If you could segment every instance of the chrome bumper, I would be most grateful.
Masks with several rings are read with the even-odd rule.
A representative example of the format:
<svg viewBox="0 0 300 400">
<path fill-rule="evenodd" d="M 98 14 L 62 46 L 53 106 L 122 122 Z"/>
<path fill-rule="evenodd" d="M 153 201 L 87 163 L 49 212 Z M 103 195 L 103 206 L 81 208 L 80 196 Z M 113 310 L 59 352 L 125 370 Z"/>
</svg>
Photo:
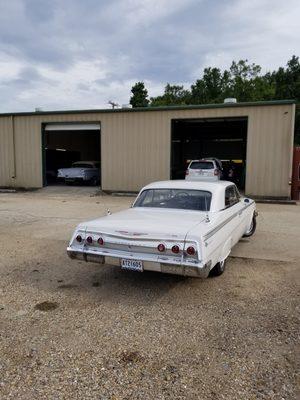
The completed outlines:
<svg viewBox="0 0 300 400">
<path fill-rule="evenodd" d="M 143 261 L 143 270 L 160 272 L 178 275 L 203 278 L 207 278 L 211 268 L 210 262 L 204 264 L 200 261 L 196 260 L 179 260 L 174 257 L 164 256 L 154 256 L 149 254 L 135 253 L 129 253 L 121 251 L 117 251 L 103 250 L 102 252 L 90 250 L 75 249 L 68 246 L 67 251 L 68 256 L 72 259 L 76 259 L 103 264 L 121 266 L 121 259 L 127 259 Z"/>
</svg>

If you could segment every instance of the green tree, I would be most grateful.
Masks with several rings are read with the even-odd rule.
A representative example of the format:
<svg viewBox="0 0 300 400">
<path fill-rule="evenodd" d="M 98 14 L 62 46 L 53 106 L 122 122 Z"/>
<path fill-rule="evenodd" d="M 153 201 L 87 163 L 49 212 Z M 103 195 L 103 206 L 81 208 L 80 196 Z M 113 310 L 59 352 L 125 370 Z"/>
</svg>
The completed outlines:
<svg viewBox="0 0 300 400">
<path fill-rule="evenodd" d="M 190 104 L 190 92 L 187 90 L 181 85 L 172 85 L 168 83 L 165 87 L 164 94 L 161 96 L 159 96 L 151 98 L 151 106 L 160 106 L 181 105 Z"/>
<path fill-rule="evenodd" d="M 134 107 L 147 107 L 149 103 L 148 96 L 148 92 L 146 88 L 145 87 L 144 82 L 138 82 L 134 84 L 131 90 L 132 95 L 130 99 L 130 104 Z"/>
<path fill-rule="evenodd" d="M 287 63 L 286 68 L 280 67 L 277 71 L 273 71 L 272 78 L 275 84 L 275 99 L 294 99 L 298 103 L 300 103 L 300 68 L 299 57 L 293 55 L 291 59 Z M 300 145 L 300 110 L 299 106 L 296 110 L 295 121 L 295 144 Z"/>
<path fill-rule="evenodd" d="M 274 86 L 271 81 L 266 80 L 261 74 L 261 67 L 258 65 L 253 63 L 249 65 L 248 60 L 241 60 L 237 62 L 233 61 L 230 68 L 231 84 L 231 90 L 234 96 L 240 101 L 253 101 L 266 100 L 271 98 L 274 96 L 275 90 Z"/>
<path fill-rule="evenodd" d="M 219 68 L 213 68 L 209 67 L 204 69 L 204 73 L 202 79 L 198 79 L 195 84 L 191 85 L 191 100 L 193 104 L 217 103 L 222 102 L 225 94 L 230 92 L 230 74 L 225 70 L 223 74 L 221 72 Z"/>
<path fill-rule="evenodd" d="M 299 58 L 294 55 L 287 63 L 287 68 L 280 67 L 276 72 L 275 70 L 272 76 L 276 86 L 275 95 L 276 99 L 294 99 L 300 102 L 300 67 Z"/>
</svg>

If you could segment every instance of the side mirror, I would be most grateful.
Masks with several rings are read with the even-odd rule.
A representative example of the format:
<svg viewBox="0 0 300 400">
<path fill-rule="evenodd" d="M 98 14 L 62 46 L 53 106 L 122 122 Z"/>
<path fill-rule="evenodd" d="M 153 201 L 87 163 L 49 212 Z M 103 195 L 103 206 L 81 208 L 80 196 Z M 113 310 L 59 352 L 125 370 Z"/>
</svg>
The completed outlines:
<svg viewBox="0 0 300 400">
<path fill-rule="evenodd" d="M 245 198 L 244 201 L 245 203 L 249 203 L 251 201 L 247 198 Z"/>
</svg>

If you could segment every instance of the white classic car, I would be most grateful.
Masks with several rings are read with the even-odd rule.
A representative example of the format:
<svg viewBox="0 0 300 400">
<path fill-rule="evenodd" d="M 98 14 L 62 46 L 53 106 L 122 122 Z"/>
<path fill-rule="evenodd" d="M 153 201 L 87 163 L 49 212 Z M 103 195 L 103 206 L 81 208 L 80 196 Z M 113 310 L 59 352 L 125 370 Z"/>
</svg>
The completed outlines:
<svg viewBox="0 0 300 400">
<path fill-rule="evenodd" d="M 100 180 L 100 163 L 96 161 L 78 161 L 73 163 L 71 168 L 66 168 L 58 169 L 57 178 L 66 182 L 66 183 L 77 182 L 86 183 L 90 183 L 94 185 L 98 184 Z"/>
<path fill-rule="evenodd" d="M 152 183 L 143 188 L 130 209 L 82 223 L 77 227 L 67 249 L 68 254 L 71 258 L 111 265 L 117 265 L 129 270 L 141 271 L 145 270 L 205 278 L 209 275 L 221 275 L 225 268 L 225 262 L 233 246 L 244 236 L 251 236 L 256 228 L 256 218 L 257 214 L 254 201 L 250 199 L 241 197 L 236 187 L 233 183 L 225 181 L 207 182 L 192 182 L 177 180 Z"/>
</svg>

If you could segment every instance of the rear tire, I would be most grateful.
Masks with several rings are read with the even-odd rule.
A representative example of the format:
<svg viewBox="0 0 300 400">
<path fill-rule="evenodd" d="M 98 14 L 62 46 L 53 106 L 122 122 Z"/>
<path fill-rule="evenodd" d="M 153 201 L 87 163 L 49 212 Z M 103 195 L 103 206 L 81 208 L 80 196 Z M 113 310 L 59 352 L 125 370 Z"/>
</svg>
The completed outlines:
<svg viewBox="0 0 300 400">
<path fill-rule="evenodd" d="M 250 227 L 248 231 L 244 233 L 243 237 L 250 237 L 255 233 L 256 229 L 256 224 L 257 226 L 256 219 L 255 215 L 253 215 L 253 216 Z"/>
<path fill-rule="evenodd" d="M 219 276 L 223 274 L 226 266 L 226 259 L 219 262 L 214 266 L 210 272 L 209 276 L 212 277 L 214 277 Z"/>
</svg>

